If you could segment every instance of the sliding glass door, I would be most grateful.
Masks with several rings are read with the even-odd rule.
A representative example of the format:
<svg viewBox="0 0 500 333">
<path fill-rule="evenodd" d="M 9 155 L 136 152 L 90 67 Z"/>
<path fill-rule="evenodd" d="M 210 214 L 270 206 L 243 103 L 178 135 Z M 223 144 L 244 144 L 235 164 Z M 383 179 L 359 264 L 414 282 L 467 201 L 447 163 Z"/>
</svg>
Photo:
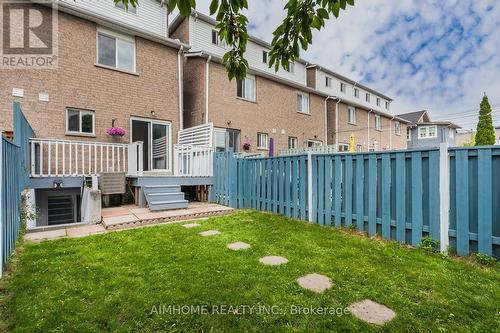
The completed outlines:
<svg viewBox="0 0 500 333">
<path fill-rule="evenodd" d="M 143 165 L 144 171 L 171 171 L 171 165 L 170 158 L 171 154 L 170 150 L 171 140 L 171 125 L 169 122 L 153 120 L 141 118 L 132 118 L 131 123 L 132 132 L 131 137 L 132 142 L 143 141 Z"/>
</svg>

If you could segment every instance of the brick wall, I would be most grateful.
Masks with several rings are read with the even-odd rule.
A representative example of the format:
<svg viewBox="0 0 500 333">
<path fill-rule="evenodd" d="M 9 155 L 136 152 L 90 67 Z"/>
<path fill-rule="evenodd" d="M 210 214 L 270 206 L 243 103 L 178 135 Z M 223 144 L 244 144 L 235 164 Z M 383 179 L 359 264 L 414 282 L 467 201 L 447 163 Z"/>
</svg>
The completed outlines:
<svg viewBox="0 0 500 333">
<path fill-rule="evenodd" d="M 177 80 L 177 50 L 142 38 L 136 38 L 136 53 L 137 75 L 96 67 L 96 24 L 64 13 L 59 13 L 59 65 L 57 70 L 0 70 L 0 77 L 0 126 L 5 129 L 11 129 L 12 113 L 12 87 L 24 89 L 25 98 L 17 98 L 21 103 L 23 111 L 36 132 L 36 137 L 81 140 L 114 141 L 105 134 L 106 128 L 110 127 L 113 118 L 117 118 L 116 125 L 126 129 L 127 134 L 121 141 L 130 142 L 130 116 L 152 117 L 151 110 L 155 113 L 154 118 L 171 121 L 174 141 L 179 125 L 178 87 Z M 66 107 L 89 109 L 95 111 L 95 137 L 72 137 L 65 135 L 66 118 Z M 49 93 L 49 102 L 38 101 L 38 92 Z"/>
<path fill-rule="evenodd" d="M 229 81 L 224 66 L 211 61 L 210 66 L 209 93 L 209 120 L 217 127 L 240 129 L 242 143 L 247 137 L 251 144 L 251 152 L 257 152 L 257 132 L 269 133 L 269 137 L 274 139 L 275 154 L 281 149 L 288 149 L 288 136 L 298 137 L 298 147 L 303 147 L 307 140 L 317 140 L 324 141 L 324 98 L 310 93 L 310 115 L 296 112 L 296 96 L 298 89 L 276 82 L 260 76 L 256 76 L 256 103 L 238 98 L 236 94 L 236 80 Z"/>
<path fill-rule="evenodd" d="M 401 135 L 396 135 L 394 131 L 394 119 L 391 124 L 389 117 L 381 116 L 381 130 L 375 130 L 375 113 L 369 113 L 370 121 L 368 126 L 368 110 L 360 108 L 356 108 L 357 112 L 357 120 L 356 125 L 348 123 L 348 105 L 341 102 L 339 105 L 339 144 L 348 143 L 350 135 L 353 134 L 355 139 L 355 143 L 363 146 L 363 151 L 366 151 L 377 141 L 377 150 L 389 149 L 392 135 L 392 149 L 406 149 L 406 124 L 401 123 Z M 335 144 L 335 106 L 329 109 L 329 144 Z M 331 104 L 337 103 L 332 100 Z M 370 128 L 368 135 L 368 127 Z"/>
</svg>

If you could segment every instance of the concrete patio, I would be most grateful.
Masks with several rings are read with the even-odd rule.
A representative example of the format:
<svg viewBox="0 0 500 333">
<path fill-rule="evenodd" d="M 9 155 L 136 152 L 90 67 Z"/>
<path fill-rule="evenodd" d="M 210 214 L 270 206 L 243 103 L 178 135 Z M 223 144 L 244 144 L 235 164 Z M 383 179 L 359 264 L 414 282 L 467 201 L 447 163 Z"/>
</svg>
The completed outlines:
<svg viewBox="0 0 500 333">
<path fill-rule="evenodd" d="M 168 224 L 186 221 L 206 218 L 217 215 L 226 215 L 232 213 L 234 209 L 221 205 L 201 202 L 190 203 L 187 209 L 182 209 L 156 212 L 152 212 L 147 208 L 141 208 L 135 205 L 129 205 L 102 209 L 102 220 L 101 224 L 93 225 L 86 225 L 68 226 L 59 228 L 55 227 L 51 230 L 44 229 L 39 231 L 28 231 L 24 237 L 25 241 L 37 242 L 62 238 L 74 238 L 85 237 L 91 235 L 105 233 L 110 231 L 149 226 L 160 224 Z"/>
</svg>

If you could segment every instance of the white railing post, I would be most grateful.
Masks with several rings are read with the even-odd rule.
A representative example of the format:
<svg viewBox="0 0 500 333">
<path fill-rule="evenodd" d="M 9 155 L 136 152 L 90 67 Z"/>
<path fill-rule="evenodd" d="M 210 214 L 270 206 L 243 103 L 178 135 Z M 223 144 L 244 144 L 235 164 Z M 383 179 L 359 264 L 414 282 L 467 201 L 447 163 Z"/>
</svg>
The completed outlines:
<svg viewBox="0 0 500 333">
<path fill-rule="evenodd" d="M 450 180 L 450 160 L 447 143 L 441 143 L 439 153 L 440 151 L 439 172 L 439 184 L 440 206 L 440 249 L 442 253 L 446 253 L 448 251 L 449 241 L 449 220 L 450 198 L 449 188 Z"/>
<path fill-rule="evenodd" d="M 144 142 L 141 141 L 137 142 L 138 148 L 138 176 L 142 176 L 143 174 L 143 143 Z"/>
<path fill-rule="evenodd" d="M 312 156 L 313 156 L 311 152 L 308 152 L 307 157 L 308 155 L 308 221 L 311 222 L 313 221 L 313 184 L 312 163 Z"/>
</svg>

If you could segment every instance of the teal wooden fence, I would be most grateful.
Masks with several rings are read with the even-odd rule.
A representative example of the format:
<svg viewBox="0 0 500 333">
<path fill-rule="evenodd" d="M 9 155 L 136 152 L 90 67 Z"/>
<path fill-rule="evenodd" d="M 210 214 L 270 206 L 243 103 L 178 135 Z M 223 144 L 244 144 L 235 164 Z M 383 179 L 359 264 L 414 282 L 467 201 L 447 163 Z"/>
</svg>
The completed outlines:
<svg viewBox="0 0 500 333">
<path fill-rule="evenodd" d="M 3 266 L 8 260 L 14 250 L 16 242 L 19 236 L 21 227 L 20 222 L 20 215 L 21 193 L 27 185 L 29 181 L 29 138 L 34 136 L 33 130 L 22 113 L 19 103 L 15 102 L 13 106 L 14 132 L 14 143 L 2 137 L 0 147 L 0 221 L 1 225 L 0 232 L 0 277 L 3 270 Z"/>
<path fill-rule="evenodd" d="M 425 236 L 448 243 L 462 255 L 474 251 L 498 256 L 500 247 L 500 148 L 449 149 L 449 167 L 445 176 L 449 177 L 449 190 L 440 192 L 440 162 L 440 149 L 431 149 L 412 151 L 384 152 L 345 154 L 316 154 L 268 158 L 234 158 L 232 153 L 218 153 L 214 161 L 214 185 L 211 198 L 216 202 L 236 208 L 249 208 L 277 213 L 296 219 L 307 220 L 320 225 L 354 227 L 371 235 L 377 234 L 385 238 L 417 246 Z M 441 215 L 444 207 L 450 220 L 445 227 L 449 235 L 441 235 L 442 226 Z M 478 169 L 475 155 L 479 156 L 483 162 Z M 445 207 L 449 201 L 449 210 Z"/>
</svg>

